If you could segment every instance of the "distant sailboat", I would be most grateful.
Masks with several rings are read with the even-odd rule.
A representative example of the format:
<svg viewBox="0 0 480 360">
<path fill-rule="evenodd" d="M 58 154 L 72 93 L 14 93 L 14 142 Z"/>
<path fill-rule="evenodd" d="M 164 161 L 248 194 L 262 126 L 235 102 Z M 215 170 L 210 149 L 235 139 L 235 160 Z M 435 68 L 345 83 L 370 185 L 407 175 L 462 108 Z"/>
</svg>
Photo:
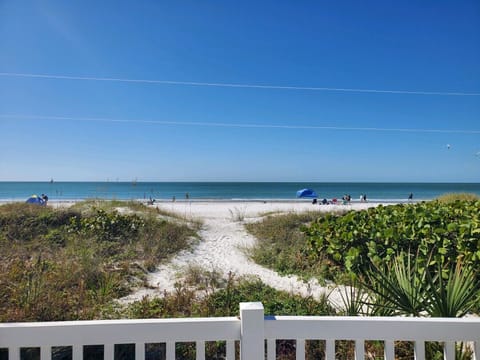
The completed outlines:
<svg viewBox="0 0 480 360">
<path fill-rule="evenodd" d="M 52 177 L 50 180 L 50 183 L 54 183 L 54 179 Z"/>
</svg>

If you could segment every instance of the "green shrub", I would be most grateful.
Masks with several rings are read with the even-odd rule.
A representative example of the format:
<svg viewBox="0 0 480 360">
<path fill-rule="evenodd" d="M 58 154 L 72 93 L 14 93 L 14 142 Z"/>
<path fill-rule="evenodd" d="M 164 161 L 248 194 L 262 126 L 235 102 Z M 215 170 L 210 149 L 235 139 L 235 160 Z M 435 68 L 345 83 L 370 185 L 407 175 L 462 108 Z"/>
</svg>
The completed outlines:
<svg viewBox="0 0 480 360">
<path fill-rule="evenodd" d="M 423 267 L 456 263 L 460 259 L 471 261 L 474 266 L 480 266 L 480 201 L 470 201 L 447 203 L 434 201 L 408 205 L 380 206 L 362 211 L 352 211 L 342 216 L 328 215 L 319 219 L 303 229 L 308 237 L 309 256 L 315 259 L 325 256 L 340 271 L 347 271 L 359 274 L 365 273 L 372 264 L 380 265 L 390 261 L 400 252 L 410 252 L 418 255 Z"/>
<path fill-rule="evenodd" d="M 114 241 L 128 243 L 133 241 L 138 235 L 141 230 L 145 225 L 144 220 L 135 214 L 130 214 L 124 215 L 115 210 L 108 212 L 102 209 L 95 209 L 88 216 L 72 217 L 68 231 L 83 234 L 81 235 L 96 237 L 101 241 Z"/>
</svg>

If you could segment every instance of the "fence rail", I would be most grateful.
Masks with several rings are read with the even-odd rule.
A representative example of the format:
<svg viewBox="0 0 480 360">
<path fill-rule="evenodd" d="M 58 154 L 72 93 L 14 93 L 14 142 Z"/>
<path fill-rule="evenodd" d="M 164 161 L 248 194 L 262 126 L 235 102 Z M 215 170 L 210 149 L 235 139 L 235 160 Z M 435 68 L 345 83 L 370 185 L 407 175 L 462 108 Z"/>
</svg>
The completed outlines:
<svg viewBox="0 0 480 360">
<path fill-rule="evenodd" d="M 225 341 L 225 359 L 235 360 L 235 341 L 240 343 L 240 360 L 264 360 L 266 350 L 267 360 L 276 359 L 276 348 L 277 340 L 287 339 L 295 340 L 296 360 L 305 360 L 305 345 L 307 340 L 325 340 L 325 360 L 335 360 L 335 340 L 353 340 L 355 344 L 354 352 L 356 360 L 365 359 L 365 341 L 370 340 L 383 341 L 385 350 L 384 359 L 395 360 L 395 341 L 414 341 L 415 360 L 423 360 L 425 356 L 425 341 L 443 342 L 444 360 L 455 360 L 456 342 L 466 342 L 476 360 L 480 360 L 480 318 L 447 319 L 439 318 L 340 317 L 306 316 L 265 316 L 262 303 L 240 303 L 240 317 L 171 319 L 81 321 L 30 323 L 0 323 L 0 359 L 18 360 L 22 358 L 23 349 L 35 347 L 41 359 L 56 359 L 54 349 L 58 347 L 70 347 L 72 360 L 80 360 L 84 358 L 85 348 L 90 345 L 102 345 L 104 359 L 115 359 L 115 346 L 122 344 L 131 344 L 134 348 L 134 359 L 139 360 L 146 359 L 146 345 L 151 344 L 163 343 L 165 347 L 165 360 L 175 360 L 175 344 L 182 342 L 194 342 L 196 350 L 196 360 L 205 360 L 205 343 L 211 341 Z"/>
</svg>

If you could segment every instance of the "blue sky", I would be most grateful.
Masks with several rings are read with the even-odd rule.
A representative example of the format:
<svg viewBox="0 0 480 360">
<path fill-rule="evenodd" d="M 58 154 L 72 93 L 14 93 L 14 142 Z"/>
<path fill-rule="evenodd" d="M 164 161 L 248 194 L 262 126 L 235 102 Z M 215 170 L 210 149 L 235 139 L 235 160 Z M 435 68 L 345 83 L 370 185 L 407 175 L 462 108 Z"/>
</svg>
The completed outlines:
<svg viewBox="0 0 480 360">
<path fill-rule="evenodd" d="M 157 1 L 24 1 L 4 0 L 0 4 L 0 180 L 59 180 L 222 181 L 450 181 L 479 182 L 480 174 L 480 80 L 480 1 Z M 26 77 L 11 74 L 55 75 L 81 77 L 162 80 L 185 82 L 415 91 L 475 94 L 461 96 L 281 89 L 242 88 Z M 439 132 L 368 131 L 364 128 L 443 130 Z M 85 119 L 102 118 L 108 121 L 89 121 Z M 462 134 L 450 130 L 466 130 Z"/>
</svg>

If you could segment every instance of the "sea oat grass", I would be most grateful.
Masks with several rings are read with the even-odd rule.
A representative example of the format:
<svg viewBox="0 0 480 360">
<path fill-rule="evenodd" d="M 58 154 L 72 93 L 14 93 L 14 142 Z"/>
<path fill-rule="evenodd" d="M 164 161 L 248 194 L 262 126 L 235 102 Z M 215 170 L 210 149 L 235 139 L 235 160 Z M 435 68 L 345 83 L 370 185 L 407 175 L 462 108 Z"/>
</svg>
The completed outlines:
<svg viewBox="0 0 480 360">
<path fill-rule="evenodd" d="M 480 198 L 477 194 L 469 193 L 448 193 L 440 196 L 436 199 L 440 202 L 444 203 L 448 203 L 458 201 L 475 201 L 480 200 Z"/>
<path fill-rule="evenodd" d="M 256 245 L 250 252 L 252 259 L 257 263 L 275 270 L 282 274 L 296 274 L 308 278 L 312 276 L 321 276 L 326 270 L 323 263 L 315 262 L 310 262 L 305 253 L 305 246 L 307 239 L 301 228 L 323 215 L 318 212 L 311 212 L 293 213 L 287 213 L 270 215 L 255 223 L 250 223 L 245 225 L 246 229 L 259 240 Z"/>
</svg>

